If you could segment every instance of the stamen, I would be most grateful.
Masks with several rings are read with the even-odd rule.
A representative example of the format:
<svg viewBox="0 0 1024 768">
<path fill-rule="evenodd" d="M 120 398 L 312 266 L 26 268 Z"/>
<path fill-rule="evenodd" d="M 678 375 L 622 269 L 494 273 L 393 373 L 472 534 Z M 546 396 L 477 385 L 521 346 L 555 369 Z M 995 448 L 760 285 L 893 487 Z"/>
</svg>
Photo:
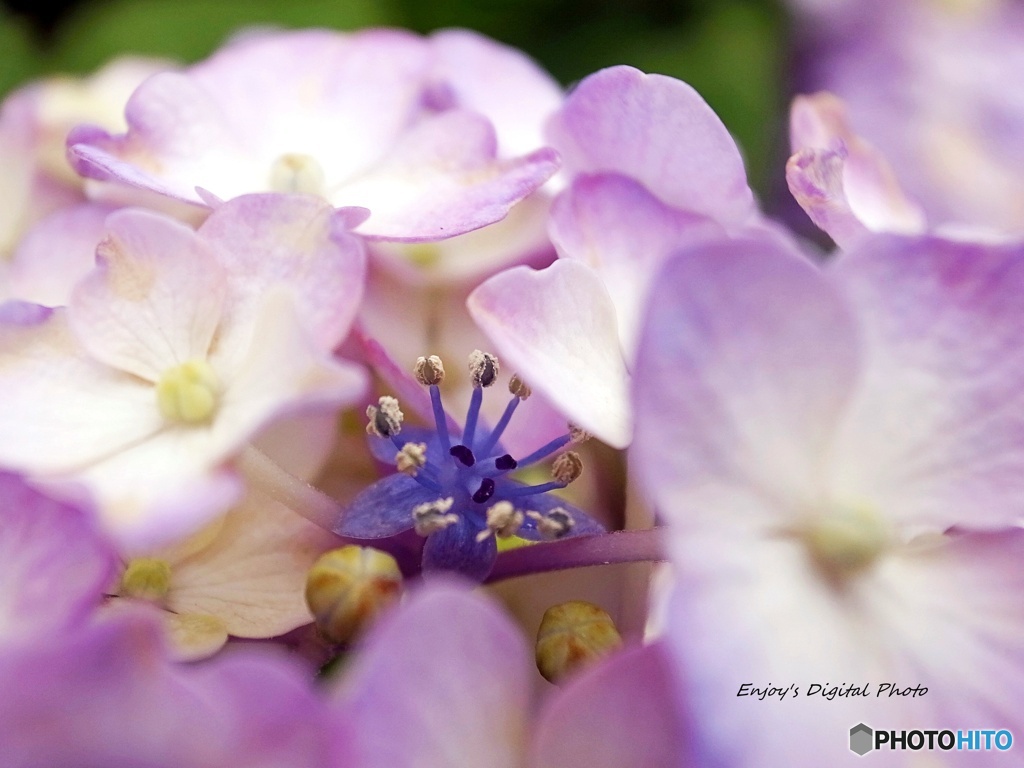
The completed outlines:
<svg viewBox="0 0 1024 768">
<path fill-rule="evenodd" d="M 575 525 L 575 521 L 570 513 L 563 508 L 557 507 L 544 514 L 534 511 L 527 511 L 526 516 L 537 521 L 537 529 L 544 539 L 553 540 L 562 538 L 568 534 Z"/>
<path fill-rule="evenodd" d="M 483 478 L 480 487 L 473 495 L 473 501 L 479 503 L 484 503 L 492 497 L 496 488 L 495 482 L 489 478 Z"/>
<path fill-rule="evenodd" d="M 417 380 L 421 385 L 428 386 L 433 386 L 442 384 L 445 377 L 445 372 L 441 358 L 435 355 L 427 357 L 419 357 L 416 362 L 414 370 L 414 374 Z"/>
<path fill-rule="evenodd" d="M 518 399 L 525 400 L 533 393 L 529 386 L 520 378 L 519 374 L 513 374 L 508 386 L 510 393 Z"/>
<path fill-rule="evenodd" d="M 323 170 L 319 163 L 311 156 L 299 153 L 287 153 L 278 157 L 271 166 L 269 185 L 272 192 L 310 194 L 324 196 L 326 191 L 326 178 Z"/>
<path fill-rule="evenodd" d="M 472 450 L 475 434 L 476 427 L 482 402 L 482 388 L 476 387 L 472 390 L 471 399 L 467 414 L 463 436 L 463 443 Z"/>
<path fill-rule="evenodd" d="M 554 490 L 559 490 L 565 488 L 567 484 L 556 482 L 549 482 L 547 483 L 531 486 L 518 486 L 507 489 L 503 492 L 505 496 L 510 497 L 530 496 Z"/>
<path fill-rule="evenodd" d="M 568 426 L 571 443 L 576 444 L 582 443 L 592 438 L 592 435 L 574 424 L 570 423 Z"/>
<path fill-rule="evenodd" d="M 572 440 L 570 434 L 566 434 L 554 439 L 529 455 L 518 459 L 519 466 L 528 466 L 549 456 L 562 448 Z"/>
<path fill-rule="evenodd" d="M 431 502 L 420 504 L 413 508 L 412 513 L 416 533 L 425 537 L 435 532 L 445 529 L 450 525 L 458 522 L 458 515 L 449 512 L 455 500 L 450 497 Z"/>
<path fill-rule="evenodd" d="M 449 453 L 467 467 L 472 467 L 475 463 L 475 457 L 472 451 L 467 446 L 459 444 L 454 446 L 450 449 Z"/>
<path fill-rule="evenodd" d="M 567 485 L 576 480 L 581 474 L 583 470 L 583 464 L 579 454 L 573 451 L 567 451 L 556 458 L 552 466 L 552 477 L 558 482 Z"/>
<path fill-rule="evenodd" d="M 395 457 L 397 471 L 414 477 L 420 469 L 426 464 L 426 444 L 409 442 L 403 445 Z"/>
<path fill-rule="evenodd" d="M 367 433 L 380 437 L 392 437 L 400 434 L 404 415 L 400 409 L 396 398 L 388 396 L 382 396 L 378 402 L 378 406 L 369 405 L 365 412 L 369 420 L 366 429 Z"/>
<path fill-rule="evenodd" d="M 204 360 L 196 359 L 171 368 L 164 372 L 156 386 L 156 398 L 161 413 L 167 421 L 188 424 L 200 424 L 209 422 L 217 409 L 220 387 L 218 378 L 209 363 Z"/>
<path fill-rule="evenodd" d="M 488 509 L 486 522 L 487 528 L 479 533 L 476 538 L 477 542 L 484 542 L 492 533 L 501 538 L 508 538 L 515 535 L 524 522 L 524 516 L 522 512 L 515 509 L 509 501 L 501 501 Z"/>
<path fill-rule="evenodd" d="M 512 417 L 522 398 L 518 397 L 513 397 L 508 404 L 498 422 L 490 434 L 479 449 L 481 455 L 485 457 L 497 443 L 508 425 Z"/>
<path fill-rule="evenodd" d="M 489 387 L 495 382 L 500 369 L 497 357 L 492 354 L 475 350 L 469 355 L 469 369 L 472 386 L 476 388 Z"/>
<path fill-rule="evenodd" d="M 440 391 L 437 385 L 430 385 L 429 389 L 431 398 L 432 409 L 435 422 L 435 428 L 443 449 L 447 451 L 451 446 L 447 423 L 447 417 L 445 413 L 441 399 Z"/>
</svg>

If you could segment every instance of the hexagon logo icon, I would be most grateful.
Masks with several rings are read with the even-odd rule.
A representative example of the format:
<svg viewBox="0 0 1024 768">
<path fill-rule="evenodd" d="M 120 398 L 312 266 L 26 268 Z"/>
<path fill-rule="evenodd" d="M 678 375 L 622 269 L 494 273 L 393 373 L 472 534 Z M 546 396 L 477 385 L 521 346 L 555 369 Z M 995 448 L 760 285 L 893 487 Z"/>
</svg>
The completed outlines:
<svg viewBox="0 0 1024 768">
<path fill-rule="evenodd" d="M 859 755 L 863 756 L 873 749 L 873 732 L 871 728 L 864 723 L 860 723 L 850 729 L 850 740 L 849 742 L 850 750 Z"/>
</svg>

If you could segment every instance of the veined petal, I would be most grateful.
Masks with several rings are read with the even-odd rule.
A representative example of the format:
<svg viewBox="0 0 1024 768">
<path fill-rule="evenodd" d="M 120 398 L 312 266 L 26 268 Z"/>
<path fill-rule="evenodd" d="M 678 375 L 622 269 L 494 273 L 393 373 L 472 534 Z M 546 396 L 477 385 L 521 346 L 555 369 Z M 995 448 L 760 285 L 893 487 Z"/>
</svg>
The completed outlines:
<svg viewBox="0 0 1024 768">
<path fill-rule="evenodd" d="M 833 485 L 895 519 L 942 530 L 951 525 L 988 528 L 1020 523 L 1024 504 L 1024 357 L 1020 343 L 1024 327 L 1024 250 L 1019 246 L 990 246 L 955 243 L 935 238 L 878 237 L 866 242 L 836 264 L 832 277 L 859 313 L 865 341 L 864 383 L 843 424 L 830 471 Z"/>
<path fill-rule="evenodd" d="M 659 512 L 685 527 L 699 520 L 723 520 L 752 506 L 747 495 L 762 499 L 783 522 L 822 503 L 824 492 L 823 463 L 861 370 L 858 328 L 842 296 L 815 265 L 773 239 L 723 241 L 682 252 L 668 263 L 653 289 L 634 376 L 637 429 L 633 461 L 645 478 Z"/>
<path fill-rule="evenodd" d="M 676 700 L 675 671 L 661 643 L 620 651 L 569 682 L 546 702 L 539 716 L 531 751 L 530 768 L 620 768 L 627 765 L 633 768 L 662 768 L 685 765 L 684 751 L 685 725 Z"/>
<path fill-rule="evenodd" d="M 163 426 L 152 385 L 99 364 L 85 356 L 69 329 L 65 309 L 56 309 L 34 324 L 0 324 L 0 389 L 7 417 L 0 420 L 0 464 L 32 474 L 51 474 L 70 471 L 89 465 L 144 440 L 157 432 Z"/>
<path fill-rule="evenodd" d="M 301 320 L 327 351 L 333 349 L 347 334 L 362 298 L 366 266 L 363 244 L 346 228 L 350 211 L 337 211 L 316 196 L 264 194 L 242 196 L 219 206 L 199 229 L 199 238 L 211 247 L 227 274 L 230 293 L 227 309 L 231 328 L 249 328 L 263 295 L 273 285 L 281 283 L 293 286 L 303 299 L 296 305 Z"/>
<path fill-rule="evenodd" d="M 589 265 L 602 280 L 614 303 L 621 343 L 627 360 L 632 361 L 638 341 L 646 294 L 660 267 L 671 253 L 693 243 L 725 235 L 720 225 L 702 216 L 667 206 L 655 197 L 639 182 L 617 174 L 581 175 L 554 202 L 551 218 L 551 237 L 562 257 L 577 260 Z"/>
<path fill-rule="evenodd" d="M 75 334 L 94 359 L 154 383 L 170 368 L 195 359 L 205 359 L 220 321 L 226 287 L 224 275 L 209 251 L 190 228 L 166 217 L 141 210 L 122 210 L 111 214 L 106 223 L 107 236 L 98 249 L 98 268 L 76 286 L 67 312 Z"/>
<path fill-rule="evenodd" d="M 183 560 L 170 562 L 172 577 L 167 607 L 178 613 L 211 615 L 222 621 L 228 633 L 238 637 L 275 637 L 313 621 L 303 597 L 306 576 L 316 557 L 338 542 L 337 538 L 310 523 L 291 510 L 252 490 L 247 498 L 226 515 L 225 523 L 212 542 L 200 551 L 191 553 Z"/>
<path fill-rule="evenodd" d="M 738 148 L 724 125 L 697 92 L 684 82 L 660 75 L 648 75 L 625 65 L 602 70 L 584 79 L 568 97 L 565 104 L 549 125 L 548 135 L 553 146 L 561 153 L 566 170 L 572 173 L 616 172 L 636 179 L 667 204 L 707 216 L 727 226 L 742 225 L 755 216 L 756 209 Z"/>
<path fill-rule="evenodd" d="M 457 764 L 469 768 L 515 768 L 521 765 L 528 698 L 528 655 L 518 631 L 493 603 L 455 583 L 436 582 L 425 587 L 370 633 L 356 662 L 336 694 L 340 710 L 353 720 L 353 729 L 365 768 L 386 768 L 406 764 L 412 754 L 421 768 L 448 768 Z"/>
<path fill-rule="evenodd" d="M 421 120 L 406 133 L 381 163 L 327 195 L 334 205 L 358 205 L 372 210 L 371 217 L 356 230 L 365 237 L 412 242 L 438 240 L 468 232 L 504 218 L 512 206 L 542 185 L 558 168 L 557 154 L 546 147 L 518 159 L 496 160 L 496 140 L 493 127 L 484 117 L 468 111 L 451 110 Z"/>
<path fill-rule="evenodd" d="M 630 442 L 632 426 L 628 400 L 628 377 L 619 342 L 616 311 L 606 287 L 587 265 L 564 259 L 539 272 L 522 266 L 510 269 L 487 280 L 470 295 L 467 304 L 475 321 L 493 341 L 499 354 L 535 388 L 544 394 L 574 422 L 617 448 Z"/>
</svg>

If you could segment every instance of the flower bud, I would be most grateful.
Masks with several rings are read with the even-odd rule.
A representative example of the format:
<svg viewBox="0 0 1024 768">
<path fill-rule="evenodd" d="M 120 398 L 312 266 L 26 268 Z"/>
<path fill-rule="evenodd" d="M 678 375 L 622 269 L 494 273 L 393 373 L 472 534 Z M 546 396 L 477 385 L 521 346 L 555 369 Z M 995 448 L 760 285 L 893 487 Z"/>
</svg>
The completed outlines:
<svg viewBox="0 0 1024 768">
<path fill-rule="evenodd" d="M 397 600 L 402 590 L 402 577 L 396 561 L 391 555 L 377 549 L 350 545 L 326 552 L 314 563 L 307 577 L 305 593 L 306 601 L 321 633 L 334 643 L 347 643 L 372 622 L 378 614 Z"/>
<path fill-rule="evenodd" d="M 571 601 L 553 606 L 546 611 L 542 619 L 538 633 L 536 647 L 536 663 L 541 674 L 550 682 L 557 683 L 580 668 L 607 655 L 623 643 L 611 616 L 598 606 L 582 601 Z"/>
</svg>

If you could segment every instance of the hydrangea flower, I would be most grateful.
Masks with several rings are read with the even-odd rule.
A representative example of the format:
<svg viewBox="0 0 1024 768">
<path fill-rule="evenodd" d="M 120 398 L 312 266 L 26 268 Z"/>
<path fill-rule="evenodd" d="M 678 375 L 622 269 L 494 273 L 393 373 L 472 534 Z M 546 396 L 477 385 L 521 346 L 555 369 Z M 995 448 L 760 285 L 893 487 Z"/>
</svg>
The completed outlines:
<svg viewBox="0 0 1024 768">
<path fill-rule="evenodd" d="M 332 359 L 328 353 L 346 332 L 361 293 L 364 258 L 359 242 L 348 233 L 351 211 L 339 211 L 306 196 L 251 196 L 223 205 L 197 233 L 173 220 L 146 211 L 124 210 L 110 216 L 95 271 L 79 284 L 68 307 L 47 312 L 22 309 L 20 317 L 3 325 L 1 391 L 12 415 L 0 425 L 0 463 L 56 485 L 82 484 L 99 500 L 105 525 L 127 545 L 154 546 L 190 532 L 228 508 L 242 493 L 239 478 L 227 464 L 261 428 L 282 414 L 309 406 L 341 406 L 359 397 L 365 381 L 359 369 Z"/>
<path fill-rule="evenodd" d="M 698 714 L 694 761 L 704 766 L 763 766 L 766 755 L 784 765 L 849 760 L 846 732 L 859 722 L 892 729 L 1022 728 L 1024 673 L 1018 643 L 1024 628 L 1021 511 L 1024 507 L 1024 352 L 1018 340 L 1024 327 L 1024 248 L 956 244 L 935 238 L 870 238 L 825 269 L 778 245 L 755 240 L 727 242 L 682 253 L 667 265 L 653 293 L 635 375 L 638 429 L 631 459 L 667 526 L 677 581 L 667 619 L 669 641 L 680 668 L 681 692 Z M 746 682 L 759 687 L 796 685 L 800 695 L 770 702 L 737 695 Z M 870 686 L 869 696 L 826 700 L 809 689 L 812 684 Z M 926 696 L 875 696 L 881 683 L 928 688 Z"/>
<path fill-rule="evenodd" d="M 386 396 L 368 410 L 371 448 L 381 461 L 395 465 L 399 472 L 367 487 L 343 512 L 333 531 L 348 538 L 369 539 L 389 537 L 413 529 L 426 539 L 421 560 L 424 571 L 451 570 L 480 581 L 491 571 L 497 552 L 496 538 L 514 535 L 531 540 L 562 538 L 603 532 L 603 528 L 582 511 L 548 492 L 567 487 L 584 469 L 578 454 L 570 451 L 559 454 L 552 467 L 552 481 L 529 486 L 508 477 L 509 473 L 548 458 L 585 434 L 573 428 L 519 460 L 506 453 L 499 440 L 529 388 L 514 376 L 509 385 L 512 396 L 500 421 L 490 430 L 478 422 L 484 388 L 494 384 L 499 373 L 496 357 L 477 351 L 469 358 L 474 390 L 463 430 L 453 429 L 442 405 L 439 384 L 444 378 L 444 368 L 438 357 L 419 358 L 416 378 L 429 389 L 435 423 L 434 430 L 402 426 L 403 416 L 396 399 Z"/>
<path fill-rule="evenodd" d="M 487 118 L 465 109 L 430 103 L 439 90 L 430 41 L 396 30 L 373 30 L 350 34 L 316 31 L 252 34 L 236 39 L 207 60 L 179 73 L 162 73 L 150 78 L 137 89 L 126 106 L 127 134 L 114 135 L 87 125 L 72 132 L 68 139 L 70 156 L 79 174 L 108 183 L 107 191 L 124 197 L 124 185 L 167 200 L 184 204 L 197 213 L 242 194 L 256 192 L 296 192 L 319 195 L 335 206 L 360 205 L 373 213 L 358 229 L 363 236 L 402 241 L 437 240 L 470 231 L 503 218 L 511 207 L 543 183 L 556 169 L 557 155 L 546 147 L 523 157 L 499 161 L 494 130 Z"/>
</svg>

